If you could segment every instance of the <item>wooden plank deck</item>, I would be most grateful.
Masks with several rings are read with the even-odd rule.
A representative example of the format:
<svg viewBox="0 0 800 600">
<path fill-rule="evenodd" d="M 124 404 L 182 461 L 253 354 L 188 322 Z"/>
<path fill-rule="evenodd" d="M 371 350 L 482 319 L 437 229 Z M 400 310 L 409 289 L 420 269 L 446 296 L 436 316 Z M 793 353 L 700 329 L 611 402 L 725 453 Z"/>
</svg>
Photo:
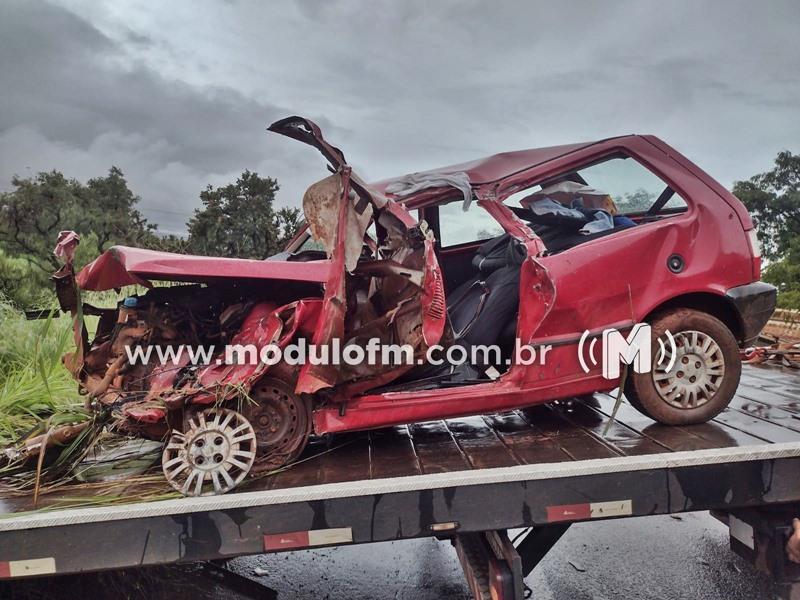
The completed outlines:
<svg viewBox="0 0 800 600">
<path fill-rule="evenodd" d="M 604 435 L 614 404 L 614 398 L 607 394 L 559 402 L 501 414 L 436 421 L 367 432 L 341 434 L 327 440 L 311 443 L 298 463 L 279 473 L 252 481 L 240 487 L 240 491 L 274 490 L 329 483 L 369 480 L 519 465 L 529 465 L 733 447 L 762 446 L 767 443 L 800 442 L 800 371 L 769 365 L 751 366 L 745 365 L 739 390 L 729 408 L 707 424 L 671 428 L 657 424 L 626 403 L 622 404 L 615 420 Z M 0 499 L 0 515 L 33 509 L 29 497 Z M 77 494 L 67 486 L 58 492 L 41 496 L 38 507 L 54 506 Z"/>
</svg>

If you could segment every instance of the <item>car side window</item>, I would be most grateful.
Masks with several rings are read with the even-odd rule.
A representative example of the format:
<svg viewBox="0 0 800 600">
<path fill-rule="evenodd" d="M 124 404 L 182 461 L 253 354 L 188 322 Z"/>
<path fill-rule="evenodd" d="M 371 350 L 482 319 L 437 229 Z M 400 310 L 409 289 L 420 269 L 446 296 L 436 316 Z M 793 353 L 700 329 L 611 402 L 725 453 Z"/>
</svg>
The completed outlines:
<svg viewBox="0 0 800 600">
<path fill-rule="evenodd" d="M 685 200 L 658 176 L 636 160 L 626 156 L 616 155 L 600 162 L 566 173 L 554 179 L 513 194 L 506 201 L 511 206 L 518 206 L 520 201 L 533 194 L 546 194 L 547 189 L 551 190 L 559 182 L 566 182 L 575 186 L 586 186 L 583 191 L 576 190 L 573 196 L 578 197 L 587 192 L 598 197 L 610 196 L 620 215 L 633 215 L 646 213 L 652 209 L 652 215 L 681 212 L 687 208 Z M 558 202 L 566 203 L 569 198 L 567 193 L 553 195 Z"/>
<path fill-rule="evenodd" d="M 439 242 L 442 247 L 448 247 L 470 242 L 485 240 L 502 235 L 504 231 L 494 218 L 484 209 L 474 202 L 470 206 L 467 212 L 463 212 L 463 201 L 457 201 L 439 206 Z"/>
<path fill-rule="evenodd" d="M 643 165 L 632 158 L 624 157 L 616 157 L 575 171 L 578 176 L 594 189 L 601 190 L 611 196 L 620 214 L 632 214 L 648 212 L 661 198 L 663 205 L 657 207 L 657 213 L 665 210 L 686 208 L 687 204 L 677 193 L 668 188 L 666 183 Z"/>
</svg>

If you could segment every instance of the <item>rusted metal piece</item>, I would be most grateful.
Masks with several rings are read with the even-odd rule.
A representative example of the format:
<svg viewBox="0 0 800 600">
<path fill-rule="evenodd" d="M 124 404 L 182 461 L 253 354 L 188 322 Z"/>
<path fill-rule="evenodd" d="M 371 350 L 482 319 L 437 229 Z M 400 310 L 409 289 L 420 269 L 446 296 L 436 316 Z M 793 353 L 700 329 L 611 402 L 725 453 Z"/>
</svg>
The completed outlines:
<svg viewBox="0 0 800 600">
<path fill-rule="evenodd" d="M 800 311 L 785 309 L 776 309 L 761 332 L 760 339 L 772 342 L 767 345 L 746 348 L 741 352 L 743 362 L 754 364 L 759 364 L 767 362 L 775 362 L 791 368 L 800 368 Z"/>
<path fill-rule="evenodd" d="M 335 233 L 334 238 L 336 242 L 332 247 L 330 257 L 332 266 L 329 278 L 326 282 L 320 317 L 320 326 L 315 330 L 312 340 L 316 347 L 329 346 L 334 339 L 342 340 L 344 336 L 344 320 L 346 308 L 346 248 L 344 242 L 347 232 L 348 221 L 350 184 L 350 168 L 343 168 L 339 174 L 341 182 Z M 335 386 L 338 379 L 338 369 L 332 364 L 315 364 L 308 362 L 301 367 L 296 387 L 296 393 L 314 394 L 321 389 Z M 363 240 L 363 232 L 358 239 Z"/>
<path fill-rule="evenodd" d="M 800 344 L 777 344 L 777 343 L 769 346 L 752 347 L 741 350 L 741 356 L 742 362 L 752 364 L 760 364 L 771 361 L 776 362 L 785 366 L 800 369 Z"/>
<path fill-rule="evenodd" d="M 122 368 L 127 362 L 127 358 L 123 353 L 113 361 L 106 371 L 102 379 L 95 383 L 91 378 L 86 381 L 85 388 L 88 392 L 91 399 L 98 398 L 103 398 L 104 403 L 110 403 L 116 398 L 104 398 L 112 383 L 119 373 Z"/>
<path fill-rule="evenodd" d="M 73 321 L 73 337 L 76 349 L 63 357 L 64 365 L 76 378 L 83 367 L 84 356 L 88 342 L 88 334 L 84 325 L 79 287 L 76 282 L 74 268 L 74 261 L 76 249 L 80 242 L 80 236 L 73 231 L 61 231 L 54 249 L 54 254 L 64 263 L 52 277 L 61 309 L 70 313 Z"/>
<path fill-rule="evenodd" d="M 266 472 L 277 468 L 297 458 L 306 446 L 311 429 L 311 415 L 308 401 L 296 395 L 284 381 L 271 377 L 265 377 L 254 384 L 250 393 L 251 402 L 244 402 L 241 411 L 242 415 L 249 420 L 255 429 L 256 441 L 259 452 L 253 468 L 254 473 Z"/>
<path fill-rule="evenodd" d="M 196 382 L 193 386 L 179 390 L 179 394 L 190 396 L 193 403 L 206 404 L 229 398 L 231 394 L 236 395 L 235 386 L 247 386 L 263 374 L 268 365 L 260 361 L 248 362 L 244 364 L 227 364 L 219 358 L 198 371 Z M 239 330 L 229 343 L 234 346 L 245 346 L 251 344 L 259 351 L 266 346 L 279 340 L 284 324 L 277 314 L 275 305 L 266 301 L 255 305 L 246 317 Z"/>
<path fill-rule="evenodd" d="M 329 258 L 333 256 L 337 243 L 344 243 L 345 265 L 348 272 L 354 272 L 363 247 L 365 232 L 371 221 L 373 210 L 370 204 L 363 203 L 359 214 L 355 193 L 345 196 L 343 180 L 349 177 L 349 171 L 346 175 L 334 174 L 310 186 L 303 197 L 303 210 L 311 232 L 314 239 L 321 243 Z M 343 210 L 345 222 L 340 238 L 337 226 L 340 220 L 340 214 Z"/>
</svg>

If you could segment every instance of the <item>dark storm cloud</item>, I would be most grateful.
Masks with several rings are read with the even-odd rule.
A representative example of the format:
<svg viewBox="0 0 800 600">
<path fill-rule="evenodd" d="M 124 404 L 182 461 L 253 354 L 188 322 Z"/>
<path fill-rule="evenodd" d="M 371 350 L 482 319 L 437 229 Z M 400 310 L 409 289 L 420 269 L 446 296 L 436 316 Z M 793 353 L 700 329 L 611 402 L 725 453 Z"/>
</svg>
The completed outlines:
<svg viewBox="0 0 800 600">
<path fill-rule="evenodd" d="M 297 205 L 305 185 L 322 174 L 322 160 L 309 149 L 263 131 L 271 119 L 297 113 L 315 118 L 356 167 L 371 179 L 458 162 L 504 150 L 594 139 L 627 133 L 656 133 L 695 160 L 726 185 L 767 168 L 779 149 L 800 150 L 800 36 L 800 3 L 790 0 L 758 4 L 744 1 L 718 2 L 481 2 L 305 1 L 269 4 L 254 2 L 87 3 L 60 0 L 63 6 L 31 2 L 4 4 L 0 10 L 0 82 L 3 92 L 0 114 L 0 188 L 12 174 L 54 167 L 81 178 L 100 174 L 112 164 L 122 167 L 146 206 L 171 211 L 146 213 L 171 231 L 180 229 L 205 183 L 223 184 L 247 167 L 280 179 L 280 202 Z"/>
<path fill-rule="evenodd" d="M 0 80 L 4 89 L 0 117 L 0 135 L 6 134 L 1 148 L 0 174 L 4 188 L 12 173 L 26 174 L 25 168 L 33 163 L 35 170 L 57 168 L 82 178 L 102 174 L 112 163 L 117 164 L 128 174 L 132 188 L 144 197 L 143 206 L 154 208 L 153 218 L 167 225 L 166 230 L 179 230 L 197 202 L 197 194 L 215 174 L 233 174 L 255 166 L 269 154 L 279 154 L 264 128 L 274 119 L 287 115 L 289 111 L 244 96 L 233 89 L 210 85 L 201 88 L 165 78 L 146 66 L 128 61 L 122 43 L 111 39 L 90 24 L 63 8 L 37 2 L 5 3 L 0 13 Z M 46 146 L 40 149 L 53 163 L 43 163 L 38 155 L 16 156 L 11 142 L 17 141 L 18 133 Z M 287 171 L 309 165 L 282 152 L 281 164 Z M 152 44 L 149 37 L 128 31 L 124 41 L 136 45 Z M 80 163 L 77 173 L 69 170 L 59 159 Z M 153 168 L 161 172 L 162 184 L 149 179 Z M 27 147 L 27 151 L 37 153 L 36 147 Z"/>
<path fill-rule="evenodd" d="M 273 119 L 286 114 L 286 110 L 246 98 L 234 90 L 209 87 L 201 90 L 177 81 L 168 81 L 143 65 L 118 65 L 113 61 L 124 56 L 120 44 L 109 39 L 89 24 L 64 9 L 34 2 L 25 2 L 15 6 L 6 5 L 0 20 L 0 55 L 4 56 L 2 78 L 6 92 L 0 117 L 0 130 L 28 123 L 50 139 L 85 149 L 99 136 L 108 131 L 145 136 L 157 147 L 160 157 L 167 162 L 187 159 L 193 166 L 210 171 L 234 169 L 246 162 L 265 135 L 264 127 Z M 135 45 L 146 41 L 134 33 Z"/>
</svg>

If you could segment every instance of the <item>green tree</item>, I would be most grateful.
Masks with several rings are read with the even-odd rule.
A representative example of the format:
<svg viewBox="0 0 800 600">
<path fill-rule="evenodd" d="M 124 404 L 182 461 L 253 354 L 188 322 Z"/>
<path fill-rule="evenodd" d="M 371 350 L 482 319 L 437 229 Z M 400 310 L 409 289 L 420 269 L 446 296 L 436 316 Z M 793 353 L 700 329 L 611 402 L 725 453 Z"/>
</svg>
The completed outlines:
<svg viewBox="0 0 800 600">
<path fill-rule="evenodd" d="M 280 233 L 278 240 L 278 251 L 282 251 L 288 243 L 295 235 L 304 222 L 304 216 L 302 212 L 299 208 L 286 207 L 282 207 L 276 212 L 278 226 Z"/>
<path fill-rule="evenodd" d="M 59 171 L 41 172 L 32 178 L 12 178 L 13 190 L 0 195 L 0 247 L 8 256 L 27 260 L 33 268 L 48 274 L 59 266 L 52 252 L 59 231 L 71 229 L 82 235 L 94 233 L 100 251 L 115 243 L 146 246 L 152 244 L 156 227 L 145 220 L 135 207 L 139 200 L 129 189 L 122 173 L 118 168 L 112 167 L 106 177 L 92 178 L 84 185 L 74 179 L 68 179 Z"/>
<path fill-rule="evenodd" d="M 733 193 L 742 200 L 754 218 L 763 255 L 768 260 L 762 279 L 775 285 L 779 289 L 778 305 L 787 308 L 800 308 L 800 155 L 794 155 L 788 151 L 778 153 L 773 169 L 734 184 Z"/>
<path fill-rule="evenodd" d="M 634 191 L 627 193 L 622 197 L 613 198 L 620 212 L 624 213 L 643 212 L 649 209 L 653 204 L 656 198 L 653 194 L 642 188 L 639 188 Z"/>
<path fill-rule="evenodd" d="M 13 177 L 12 184 L 15 190 L 3 194 L 0 200 L 0 245 L 11 258 L 24 258 L 34 267 L 43 272 L 47 272 L 58 266 L 52 251 L 58 232 L 66 227 L 62 225 L 69 221 L 76 221 L 80 215 L 78 211 L 82 189 L 81 185 L 74 179 L 67 179 L 57 171 L 40 173 L 32 178 Z"/>
<path fill-rule="evenodd" d="M 14 257 L 10 256 L 0 248 L 0 308 L 9 300 L 14 306 L 29 308 L 46 305 L 53 297 L 52 291 L 48 289 L 48 278 L 46 274 L 35 266 L 26 258 Z"/>
<path fill-rule="evenodd" d="M 762 278 L 777 287 L 779 291 L 778 300 L 778 307 L 800 309 L 800 236 L 791 243 L 784 259 L 768 264 L 764 271 Z"/>
<path fill-rule="evenodd" d="M 86 185 L 88 196 L 84 208 L 90 209 L 86 224 L 87 230 L 96 234 L 98 247 L 102 252 L 113 244 L 123 244 L 146 246 L 156 243 L 155 231 L 157 227 L 146 220 L 135 207 L 141 199 L 130 190 L 121 170 L 113 166 L 106 177 L 90 179 Z"/>
<path fill-rule="evenodd" d="M 763 255 L 771 261 L 786 259 L 790 251 L 800 240 L 800 155 L 794 155 L 788 151 L 782 151 L 777 156 L 774 169 L 754 176 L 748 180 L 735 182 L 733 192 L 746 206 L 756 221 Z"/>
<path fill-rule="evenodd" d="M 245 170 L 235 183 L 215 188 L 210 185 L 199 195 L 204 208 L 197 209 L 188 224 L 189 236 L 188 251 L 205 255 L 264 259 L 280 251 L 295 232 L 300 222 L 300 210 L 295 208 L 274 209 L 275 194 L 279 188 L 277 181 L 269 177 L 263 178 L 256 173 Z"/>
</svg>

